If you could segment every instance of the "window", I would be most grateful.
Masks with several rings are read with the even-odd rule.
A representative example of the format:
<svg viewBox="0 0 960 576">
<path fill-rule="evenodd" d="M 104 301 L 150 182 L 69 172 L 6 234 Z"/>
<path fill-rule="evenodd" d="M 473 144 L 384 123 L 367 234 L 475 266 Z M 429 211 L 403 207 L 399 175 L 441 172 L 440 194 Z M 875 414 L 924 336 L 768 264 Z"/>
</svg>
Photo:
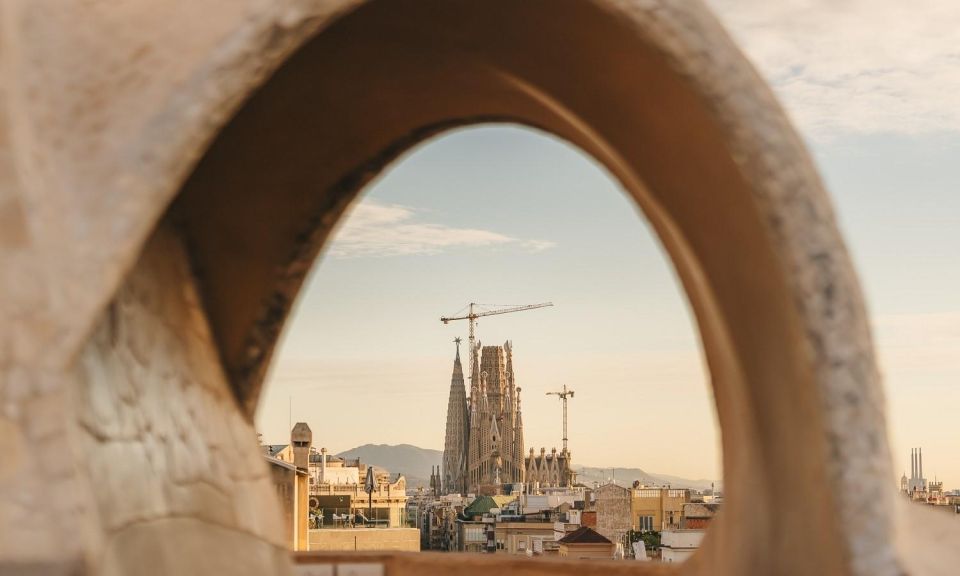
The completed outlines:
<svg viewBox="0 0 960 576">
<path fill-rule="evenodd" d="M 654 517 L 649 515 L 640 515 L 637 522 L 638 530 L 642 532 L 647 531 L 651 531 L 655 528 L 653 527 L 654 521 Z"/>
</svg>

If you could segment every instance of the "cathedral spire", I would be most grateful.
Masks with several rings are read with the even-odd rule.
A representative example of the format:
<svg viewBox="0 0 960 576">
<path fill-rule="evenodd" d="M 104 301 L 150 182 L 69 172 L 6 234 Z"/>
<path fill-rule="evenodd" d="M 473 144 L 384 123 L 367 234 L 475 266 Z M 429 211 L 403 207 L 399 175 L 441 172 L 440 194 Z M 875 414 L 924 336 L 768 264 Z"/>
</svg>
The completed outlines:
<svg viewBox="0 0 960 576">
<path fill-rule="evenodd" d="M 456 353 L 454 363 L 453 373 L 454 377 L 459 376 L 462 381 L 463 375 L 462 366 L 460 356 L 460 346 L 461 340 L 459 337 L 454 339 L 454 342 L 456 346 Z"/>
<path fill-rule="evenodd" d="M 442 464 L 442 491 L 446 493 L 466 493 L 466 476 L 468 455 L 467 451 L 469 430 L 466 392 L 459 350 L 460 338 L 455 339 L 457 348 L 453 366 L 448 405 L 444 450 Z"/>
<path fill-rule="evenodd" d="M 524 440 L 521 401 L 520 395 L 521 391 L 521 387 L 515 387 L 516 416 L 513 423 L 514 427 L 513 433 L 514 437 L 513 453 L 518 473 L 517 481 L 522 483 L 526 481 L 526 467 L 524 464 Z"/>
<path fill-rule="evenodd" d="M 470 388 L 468 400 L 468 411 L 469 417 L 468 426 L 471 430 L 479 425 L 478 413 L 479 407 L 478 400 L 480 396 L 479 391 L 479 379 L 477 361 L 473 350 L 471 350 L 471 355 Z"/>
</svg>

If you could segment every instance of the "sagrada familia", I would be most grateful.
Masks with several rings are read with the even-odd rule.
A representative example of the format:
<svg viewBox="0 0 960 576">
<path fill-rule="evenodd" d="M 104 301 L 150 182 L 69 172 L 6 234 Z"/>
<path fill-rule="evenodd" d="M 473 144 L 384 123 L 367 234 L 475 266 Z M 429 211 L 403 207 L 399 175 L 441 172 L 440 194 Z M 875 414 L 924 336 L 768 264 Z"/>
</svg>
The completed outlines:
<svg viewBox="0 0 960 576">
<path fill-rule="evenodd" d="M 551 486 L 571 486 L 575 479 L 569 452 L 565 450 L 558 454 L 555 448 L 549 455 L 544 448 L 538 457 L 532 449 L 525 458 L 522 414 L 520 398 L 521 388 L 516 385 L 513 367 L 512 344 L 509 340 L 501 346 L 470 346 L 471 377 L 469 398 L 467 394 L 460 356 L 460 340 L 456 339 L 457 346 L 449 396 L 441 484 L 443 493 L 476 494 L 497 494 L 516 489 L 517 485 L 544 487 Z"/>
</svg>

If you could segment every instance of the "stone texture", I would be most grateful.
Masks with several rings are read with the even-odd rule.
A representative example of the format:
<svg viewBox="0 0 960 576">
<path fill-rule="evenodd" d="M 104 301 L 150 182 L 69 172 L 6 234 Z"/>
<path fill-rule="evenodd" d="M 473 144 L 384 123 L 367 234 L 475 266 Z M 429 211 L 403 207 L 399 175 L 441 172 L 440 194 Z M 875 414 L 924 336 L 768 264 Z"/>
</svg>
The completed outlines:
<svg viewBox="0 0 960 576">
<path fill-rule="evenodd" d="M 442 463 L 442 472 L 441 489 L 443 494 L 456 493 L 467 493 L 469 418 L 466 390 L 459 350 L 460 343 L 458 338 L 451 380 L 446 417 L 445 439 Z"/>
<path fill-rule="evenodd" d="M 249 424 L 279 332 L 310 266 L 346 206 L 378 171 L 412 145 L 450 126 L 507 119 L 543 129 L 576 144 L 606 166 L 647 215 L 674 262 L 700 326 L 722 428 L 728 500 L 696 557 L 678 569 L 691 574 L 936 574 L 960 564 L 957 548 L 945 545 L 916 557 L 928 542 L 949 542 L 957 526 L 924 521 L 922 509 L 896 509 L 884 418 L 884 402 L 860 291 L 825 192 L 806 152 L 771 94 L 699 1 L 635 0 L 337 0 L 160 0 L 96 4 L 81 0 L 9 0 L 0 9 L 0 351 L 0 571 L 115 573 L 281 573 L 287 569 L 273 529 L 278 521 Z M 387 559 L 394 573 L 480 573 L 486 561 L 398 557 Z M 572 571 L 561 564 L 532 565 L 503 561 L 499 569 L 527 574 Z M 656 567 L 619 566 L 608 571 L 664 571 Z"/>
<path fill-rule="evenodd" d="M 417 528 L 385 528 L 374 530 L 334 529 L 310 530 L 310 551 L 393 551 L 416 552 L 420 550 L 420 534 Z"/>
<path fill-rule="evenodd" d="M 182 247 L 170 226 L 163 225 L 148 242 L 140 259 L 109 306 L 78 360 L 76 403 L 84 470 L 93 486 L 95 515 L 106 538 L 102 570 L 106 573 L 139 573 L 144 557 L 155 559 L 154 573 L 205 573 L 219 566 L 229 566 L 229 559 L 211 557 L 237 547 L 249 556 L 248 573 L 265 574 L 280 570 L 284 545 L 276 499 L 262 459 L 257 456 L 255 431 L 241 412 L 221 369 Z M 205 551 L 203 562 L 192 568 L 179 546 L 188 542 L 190 549 Z"/>
</svg>

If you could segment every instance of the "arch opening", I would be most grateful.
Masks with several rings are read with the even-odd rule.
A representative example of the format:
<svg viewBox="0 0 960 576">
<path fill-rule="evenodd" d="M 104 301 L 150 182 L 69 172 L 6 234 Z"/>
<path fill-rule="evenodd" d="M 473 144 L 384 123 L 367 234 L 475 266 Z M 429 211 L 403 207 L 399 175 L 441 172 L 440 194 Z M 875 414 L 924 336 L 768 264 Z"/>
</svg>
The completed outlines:
<svg viewBox="0 0 960 576">
<path fill-rule="evenodd" d="M 413 500 L 433 492 L 433 474 L 410 463 L 431 456 L 408 447 L 372 447 L 382 443 L 444 449 L 444 418 L 450 453 L 456 455 L 457 435 L 451 436 L 454 388 L 449 367 L 456 347 L 465 399 L 473 397 L 467 325 L 435 321 L 472 299 L 487 302 L 552 300 L 556 308 L 480 319 L 477 340 L 500 349 L 511 358 L 507 391 L 490 405 L 512 406 L 522 387 L 522 412 L 504 409 L 496 427 L 502 434 L 501 489 L 515 497 L 519 489 L 539 496 L 578 484 L 583 491 L 614 481 L 622 488 L 606 490 L 604 498 L 629 496 L 631 504 L 614 526 L 599 529 L 632 556 L 630 541 L 641 531 L 686 528 L 680 521 L 684 502 L 698 502 L 720 477 L 715 418 L 695 327 L 665 255 L 630 199 L 603 168 L 568 143 L 519 125 L 489 124 L 448 131 L 412 149 L 369 186 L 348 211 L 302 291 L 272 365 L 256 422 L 266 444 L 284 445 L 293 422 L 306 421 L 315 432 L 315 445 L 350 460 L 358 456 L 404 475 Z M 569 459 L 561 428 L 561 405 L 543 392 L 558 391 L 563 383 L 577 391 L 571 407 Z M 457 466 L 444 458 L 439 493 L 478 493 L 479 486 L 460 487 L 447 473 Z M 473 456 L 473 475 L 489 474 L 482 457 Z M 519 543 L 514 538 L 502 543 L 514 554 Z M 690 553 L 685 549 L 666 553 L 670 560 Z M 327 510 L 322 527 L 337 526 Z M 475 441 L 484 435 L 479 430 L 463 434 Z M 403 448 L 410 459 L 401 464 L 396 455 Z M 435 549 L 445 544 L 423 540 Z M 671 496 L 660 501 L 660 488 Z M 483 422 L 467 410 L 470 421 Z M 567 466 L 575 477 L 567 483 Z"/>
</svg>

